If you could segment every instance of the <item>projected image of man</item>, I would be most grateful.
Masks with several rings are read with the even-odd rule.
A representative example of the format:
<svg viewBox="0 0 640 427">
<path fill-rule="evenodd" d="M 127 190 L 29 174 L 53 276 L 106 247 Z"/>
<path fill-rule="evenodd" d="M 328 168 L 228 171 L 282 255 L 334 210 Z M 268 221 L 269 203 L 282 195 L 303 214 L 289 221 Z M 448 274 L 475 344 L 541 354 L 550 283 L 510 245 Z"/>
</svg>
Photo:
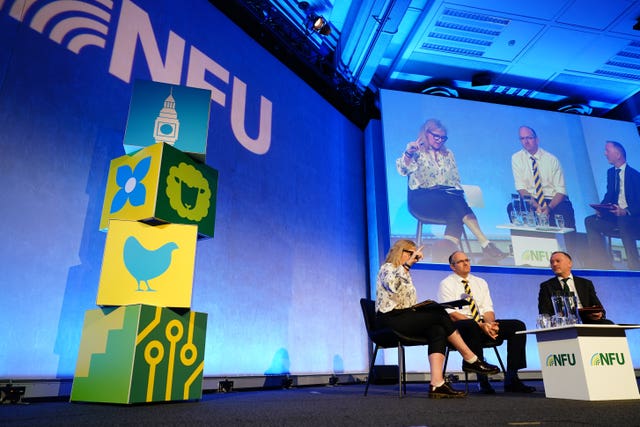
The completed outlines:
<svg viewBox="0 0 640 427">
<path fill-rule="evenodd" d="M 561 215 L 564 222 L 564 228 L 575 228 L 575 216 L 573 207 L 568 197 L 562 167 L 557 157 L 540 147 L 538 135 L 534 129 L 528 126 L 519 126 L 519 140 L 523 148 L 512 155 L 512 169 L 516 191 L 521 197 L 521 209 L 529 210 L 534 209 L 536 213 L 548 215 L 549 225 L 557 227 L 556 215 Z M 569 251 L 575 248 L 576 233 L 574 231 L 565 235 L 565 240 Z M 509 215 L 514 208 L 511 202 L 507 208 Z"/>
<path fill-rule="evenodd" d="M 626 151 L 622 145 L 615 141 L 606 141 L 604 155 L 612 167 L 607 170 L 607 191 L 601 202 L 602 205 L 610 205 L 609 209 L 601 209 L 594 215 L 585 218 L 585 224 L 593 266 L 601 268 L 612 268 L 612 254 L 606 249 L 606 236 L 619 236 L 622 241 L 627 258 L 628 269 L 640 270 L 640 262 L 636 239 L 640 238 L 640 172 L 628 165 L 626 159 Z"/>
</svg>

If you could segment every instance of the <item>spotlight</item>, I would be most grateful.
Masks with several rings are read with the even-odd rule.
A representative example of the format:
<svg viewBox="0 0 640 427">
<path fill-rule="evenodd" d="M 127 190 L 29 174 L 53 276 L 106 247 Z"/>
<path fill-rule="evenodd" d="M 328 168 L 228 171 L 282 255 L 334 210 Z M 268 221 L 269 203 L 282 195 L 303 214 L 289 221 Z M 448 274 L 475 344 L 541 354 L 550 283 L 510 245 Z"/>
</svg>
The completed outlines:
<svg viewBox="0 0 640 427">
<path fill-rule="evenodd" d="M 590 115 L 593 110 L 589 105 L 585 104 L 574 103 L 574 104 L 563 105 L 558 108 L 558 111 L 568 113 L 583 115 Z"/>
<path fill-rule="evenodd" d="M 589 105 L 588 101 L 580 97 L 568 97 L 558 103 L 556 107 L 557 111 L 582 115 L 591 115 L 593 111 L 592 107 Z"/>
<path fill-rule="evenodd" d="M 477 73 L 472 76 L 471 83 L 472 87 L 483 86 L 487 86 L 492 84 L 493 77 L 491 73 L 487 72 L 480 72 L 478 73 Z"/>
<path fill-rule="evenodd" d="M 223 392 L 225 393 L 230 392 L 233 390 L 234 382 L 227 379 L 223 381 L 219 381 L 218 392 Z"/>
<path fill-rule="evenodd" d="M 454 88 L 443 86 L 431 86 L 422 90 L 421 93 L 425 94 L 442 96 L 447 97 L 458 98 L 459 96 L 458 91 Z"/>
<path fill-rule="evenodd" d="M 0 403 L 10 403 L 14 404 L 18 403 L 22 403 L 22 397 L 25 393 L 26 387 L 22 386 L 15 386 L 11 384 L 8 384 L 0 388 Z"/>
<path fill-rule="evenodd" d="M 287 377 L 287 378 L 282 379 L 282 388 L 284 389 L 288 389 L 292 388 L 294 382 L 292 378 Z"/>
<path fill-rule="evenodd" d="M 327 20 L 323 16 L 317 15 L 310 15 L 310 21 L 312 30 L 322 35 L 326 36 L 331 33 L 331 28 Z"/>
</svg>

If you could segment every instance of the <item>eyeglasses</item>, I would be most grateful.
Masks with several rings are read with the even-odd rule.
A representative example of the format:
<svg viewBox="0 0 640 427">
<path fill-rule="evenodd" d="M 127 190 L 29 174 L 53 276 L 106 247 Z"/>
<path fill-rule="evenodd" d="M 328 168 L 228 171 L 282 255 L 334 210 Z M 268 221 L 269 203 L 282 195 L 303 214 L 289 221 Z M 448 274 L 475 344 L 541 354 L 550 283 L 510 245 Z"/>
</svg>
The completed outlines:
<svg viewBox="0 0 640 427">
<path fill-rule="evenodd" d="M 429 130 L 426 131 L 437 141 L 442 141 L 443 143 L 447 141 L 449 136 L 436 134 Z"/>
<path fill-rule="evenodd" d="M 536 136 L 526 136 L 522 137 L 519 137 L 520 141 L 532 141 L 536 139 Z"/>
<path fill-rule="evenodd" d="M 470 263 L 470 261 L 467 257 L 466 259 L 462 259 L 454 262 L 454 264 L 466 263 Z"/>
</svg>

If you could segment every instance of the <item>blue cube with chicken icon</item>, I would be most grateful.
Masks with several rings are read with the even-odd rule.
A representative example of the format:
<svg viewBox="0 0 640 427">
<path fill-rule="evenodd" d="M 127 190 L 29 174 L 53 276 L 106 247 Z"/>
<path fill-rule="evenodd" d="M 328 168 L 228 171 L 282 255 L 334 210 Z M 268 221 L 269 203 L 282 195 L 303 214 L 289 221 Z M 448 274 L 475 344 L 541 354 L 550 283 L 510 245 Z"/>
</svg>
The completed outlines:
<svg viewBox="0 0 640 427">
<path fill-rule="evenodd" d="M 218 171 L 195 160 L 179 150 L 165 143 L 157 143 L 136 152 L 111 160 L 100 223 L 101 230 L 106 231 L 109 226 L 109 220 L 116 219 L 141 221 L 151 224 L 161 224 L 168 223 L 197 225 L 199 237 L 213 237 L 215 222 Z"/>
<path fill-rule="evenodd" d="M 166 224 L 153 226 L 137 221 L 111 220 L 106 241 L 96 303 L 101 306 L 111 306 L 137 304 L 145 304 L 162 307 L 183 308 L 190 308 L 195 264 L 195 250 L 198 237 L 196 225 Z"/>
</svg>

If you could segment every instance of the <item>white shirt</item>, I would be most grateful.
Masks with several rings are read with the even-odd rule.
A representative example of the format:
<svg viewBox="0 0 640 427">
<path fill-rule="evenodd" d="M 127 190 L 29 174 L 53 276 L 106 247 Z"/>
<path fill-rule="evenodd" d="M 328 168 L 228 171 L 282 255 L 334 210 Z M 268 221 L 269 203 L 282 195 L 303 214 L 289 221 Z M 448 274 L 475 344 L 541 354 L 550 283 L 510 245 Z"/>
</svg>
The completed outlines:
<svg viewBox="0 0 640 427">
<path fill-rule="evenodd" d="M 465 299 L 467 295 L 462 280 L 468 280 L 471 290 L 471 294 L 475 301 L 481 318 L 487 312 L 494 312 L 493 305 L 487 282 L 483 279 L 473 275 L 469 274 L 467 278 L 463 278 L 454 273 L 452 273 L 440 282 L 437 298 L 438 302 L 444 302 L 461 299 Z M 465 306 L 460 309 L 447 309 L 448 312 L 456 311 L 464 315 L 470 319 L 472 318 L 471 312 L 469 306 Z"/>
<path fill-rule="evenodd" d="M 567 196 L 567 192 L 562 168 L 559 161 L 555 156 L 540 148 L 536 152 L 533 156 L 523 149 L 513 154 L 512 159 L 512 169 L 514 180 L 516 190 L 526 190 L 530 195 L 535 195 L 535 183 L 533 173 L 531 157 L 536 159 L 544 197 L 549 198 L 553 198 L 558 192 Z"/>
<path fill-rule="evenodd" d="M 626 163 L 624 163 L 624 164 L 620 166 L 620 180 L 619 186 L 620 184 L 618 199 L 617 203 L 620 208 L 625 210 L 628 206 L 626 199 L 624 181 L 626 169 Z"/>
</svg>

